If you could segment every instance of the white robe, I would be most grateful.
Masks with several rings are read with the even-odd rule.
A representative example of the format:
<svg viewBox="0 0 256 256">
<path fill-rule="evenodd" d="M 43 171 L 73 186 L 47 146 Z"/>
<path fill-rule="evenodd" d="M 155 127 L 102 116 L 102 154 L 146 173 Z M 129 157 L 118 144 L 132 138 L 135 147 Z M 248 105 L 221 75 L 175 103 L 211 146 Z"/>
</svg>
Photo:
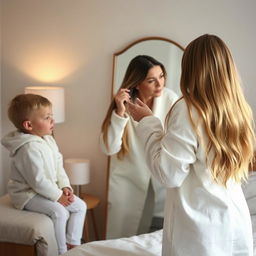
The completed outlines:
<svg viewBox="0 0 256 256">
<path fill-rule="evenodd" d="M 109 149 L 107 149 L 101 137 L 101 147 L 104 153 L 108 155 L 112 155 L 110 165 L 109 191 L 108 198 L 107 231 L 107 238 L 113 238 L 126 237 L 137 234 L 142 214 L 151 176 L 150 172 L 145 162 L 144 150 L 138 142 L 138 138 L 135 130 L 138 123 L 129 117 L 122 118 L 113 111 L 111 119 L 111 124 L 108 131 L 108 135 Z M 154 99 L 152 112 L 161 120 L 162 124 L 165 120 L 166 115 L 177 98 L 176 94 L 167 88 L 164 88 L 162 95 Z M 152 180 L 153 186 L 155 193 L 157 205 L 162 205 L 155 209 L 155 214 L 163 216 L 163 207 L 166 193 L 157 181 Z M 128 132 L 129 152 L 122 160 L 118 159 L 116 154 L 121 149 L 123 132 L 126 125 L 128 126 Z"/>
<path fill-rule="evenodd" d="M 137 127 L 137 132 L 140 138 L 142 144 L 145 149 L 147 162 L 155 178 L 159 180 L 163 185 L 167 187 L 167 194 L 165 210 L 163 241 L 163 248 L 162 255 L 167 256 L 186 256 L 190 255 L 203 256 L 253 256 L 253 251 L 252 229 L 249 211 L 240 185 L 231 180 L 228 181 L 227 188 L 216 183 L 212 180 L 211 173 L 206 164 L 204 146 L 207 142 L 207 137 L 197 118 L 196 112 L 193 110 L 193 120 L 195 120 L 201 139 L 199 140 L 191 125 L 186 104 L 183 98 L 174 107 L 169 121 L 167 133 L 164 135 L 161 123 L 157 118 L 151 116 L 143 118 L 139 123 Z"/>
<path fill-rule="evenodd" d="M 38 136 L 15 131 L 5 136 L 2 140 L 2 144 L 10 151 L 11 163 L 11 168 L 10 179 L 8 183 L 8 192 L 15 207 L 19 209 L 23 209 L 26 203 L 37 194 L 56 202 L 63 193 L 62 188 L 67 187 L 71 188 L 69 180 L 63 167 L 63 159 L 58 149 L 56 142 L 52 136 L 45 136 L 42 138 Z"/>
</svg>

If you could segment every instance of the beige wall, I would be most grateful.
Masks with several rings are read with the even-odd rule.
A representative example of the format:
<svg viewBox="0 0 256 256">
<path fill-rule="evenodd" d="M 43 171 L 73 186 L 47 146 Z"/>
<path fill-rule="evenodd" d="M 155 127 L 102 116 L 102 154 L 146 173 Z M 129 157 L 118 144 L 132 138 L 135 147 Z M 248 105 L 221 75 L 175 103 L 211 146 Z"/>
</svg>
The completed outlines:
<svg viewBox="0 0 256 256">
<path fill-rule="evenodd" d="M 2 90 L 2 79 L 1 74 L 2 54 L 2 0 L 0 0 L 0 136 L 2 133 L 2 99 L 1 94 L 2 96 L 1 88 Z M 2 173 L 2 147 L 0 147 L 0 195 L 2 195 L 3 194 L 5 190 L 4 188 L 5 180 Z"/>
<path fill-rule="evenodd" d="M 255 94 L 256 96 L 254 63 L 256 58 L 255 47 L 256 43 L 255 28 L 256 21 L 255 10 L 256 5 L 254 0 L 217 0 L 213 1 L 197 0 L 192 1 L 182 0 L 107 0 L 43 0 L 3 0 L 2 29 L 2 91 L 1 106 L 3 111 L 2 120 L 2 135 L 13 128 L 5 115 L 8 102 L 17 94 L 22 93 L 25 86 L 30 85 L 57 85 L 65 87 L 66 95 L 66 122 L 56 126 L 56 138 L 64 157 L 85 157 L 91 159 L 92 171 L 91 183 L 83 189 L 102 198 L 102 205 L 96 209 L 99 226 L 103 227 L 103 211 L 105 190 L 107 158 L 101 152 L 98 145 L 98 138 L 100 131 L 100 127 L 110 100 L 112 60 L 112 54 L 121 49 L 133 40 L 148 36 L 160 36 L 172 39 L 184 46 L 194 38 L 204 33 L 213 33 L 218 35 L 226 41 L 233 53 L 245 85 L 246 95 L 256 114 Z M 4 167 L 0 171 L 0 175 L 6 183 L 9 162 L 7 152 L 3 150 Z M 5 192 L 5 186 L 1 185 L 1 193 Z"/>
</svg>

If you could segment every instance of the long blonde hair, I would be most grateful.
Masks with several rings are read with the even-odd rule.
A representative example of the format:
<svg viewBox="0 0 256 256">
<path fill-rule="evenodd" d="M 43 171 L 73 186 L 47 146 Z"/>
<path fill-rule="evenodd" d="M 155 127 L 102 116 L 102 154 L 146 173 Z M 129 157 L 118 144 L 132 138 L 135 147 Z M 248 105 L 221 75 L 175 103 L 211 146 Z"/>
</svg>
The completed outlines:
<svg viewBox="0 0 256 256">
<path fill-rule="evenodd" d="M 202 119 L 206 133 L 209 138 L 209 142 L 206 148 L 207 161 L 211 168 L 212 175 L 215 181 L 220 184 L 226 185 L 228 180 L 232 178 L 237 182 L 247 178 L 249 164 L 253 161 L 255 136 L 253 129 L 253 117 L 251 109 L 246 101 L 240 85 L 240 79 L 230 52 L 224 42 L 216 36 L 207 34 L 199 37 L 193 41 L 186 47 L 182 60 L 182 71 L 180 85 L 183 96 L 187 104 L 193 126 L 196 131 L 196 123 L 193 123 L 192 116 L 192 106 L 196 109 Z M 209 151 L 214 152 L 213 159 L 209 162 Z"/>
<path fill-rule="evenodd" d="M 150 69 L 155 66 L 160 66 L 163 72 L 164 77 L 166 78 L 166 71 L 164 65 L 152 57 L 145 55 L 138 55 L 130 61 L 128 66 L 120 88 L 133 89 L 134 96 L 137 96 L 138 92 L 136 87 L 143 82 L 147 75 L 149 70 Z M 115 110 L 117 106 L 116 107 L 115 99 L 113 98 L 109 107 L 105 118 L 103 122 L 101 130 L 103 135 L 103 140 L 108 149 L 109 146 L 107 136 L 111 117 L 113 110 Z M 129 152 L 128 133 L 127 124 L 122 137 L 122 143 L 121 148 L 117 155 L 118 158 L 121 159 Z"/>
</svg>

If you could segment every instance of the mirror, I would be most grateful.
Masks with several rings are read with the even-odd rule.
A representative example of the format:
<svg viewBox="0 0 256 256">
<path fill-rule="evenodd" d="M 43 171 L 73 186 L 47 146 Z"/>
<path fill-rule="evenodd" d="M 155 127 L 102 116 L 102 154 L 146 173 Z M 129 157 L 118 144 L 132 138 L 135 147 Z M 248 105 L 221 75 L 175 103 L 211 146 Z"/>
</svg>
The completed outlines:
<svg viewBox="0 0 256 256">
<path fill-rule="evenodd" d="M 134 152 L 129 151 L 129 154 L 134 156 L 126 160 L 126 166 L 120 171 L 120 166 L 123 161 L 119 159 L 114 155 L 109 157 L 107 180 L 108 178 L 107 191 L 106 228 L 106 238 L 110 239 L 135 235 L 152 231 L 162 228 L 163 218 L 163 213 L 165 194 L 165 190 L 158 182 L 151 178 L 151 174 L 143 160 L 136 158 L 139 152 L 133 144 L 132 140 L 129 140 L 130 146 Z M 181 61 L 184 49 L 177 43 L 169 39 L 158 37 L 151 37 L 138 40 L 130 44 L 122 50 L 114 54 L 113 59 L 112 98 L 116 94 L 119 89 L 129 63 L 136 55 L 147 55 L 152 57 L 163 64 L 167 72 L 167 76 L 165 86 L 173 91 L 178 95 L 180 95 L 179 83 L 181 71 Z M 129 168 L 138 168 L 138 177 L 132 178 L 128 176 Z M 119 175 L 113 173 L 119 167 Z M 143 187 L 141 184 L 135 184 L 137 181 L 143 183 Z M 136 134 L 128 134 L 132 136 L 136 137 Z M 145 170 L 146 175 L 140 170 Z M 129 212 L 129 215 L 123 214 Z M 140 149 L 142 153 L 144 149 Z"/>
<path fill-rule="evenodd" d="M 158 37 L 150 37 L 141 39 L 132 43 L 122 50 L 114 54 L 113 67 L 112 92 L 114 96 L 119 89 L 121 84 L 127 67 L 132 58 L 138 55 L 148 55 L 153 57 L 164 65 L 166 69 L 167 73 L 166 87 L 171 89 L 178 95 L 180 95 L 179 83 L 181 71 L 181 60 L 184 50 L 182 46 L 173 41 L 169 39 Z"/>
</svg>

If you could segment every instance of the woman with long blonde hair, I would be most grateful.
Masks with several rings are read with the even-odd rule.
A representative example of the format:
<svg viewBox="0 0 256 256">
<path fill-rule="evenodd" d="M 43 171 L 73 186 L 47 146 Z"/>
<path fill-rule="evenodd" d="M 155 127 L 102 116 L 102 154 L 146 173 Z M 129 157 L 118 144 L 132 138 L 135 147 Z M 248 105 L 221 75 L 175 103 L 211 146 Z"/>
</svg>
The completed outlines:
<svg viewBox="0 0 256 256">
<path fill-rule="evenodd" d="M 165 68 L 162 63 L 149 56 L 143 55 L 139 55 L 132 59 L 127 68 L 121 87 L 113 99 L 102 126 L 101 143 L 101 147 L 104 153 L 111 156 L 110 168 L 111 172 L 109 178 L 108 210 L 107 223 L 107 238 L 115 238 L 134 235 L 139 233 L 148 232 L 151 224 L 152 217 L 155 216 L 163 218 L 163 211 L 165 196 L 164 190 L 161 185 L 156 181 L 151 179 L 151 174 L 144 160 L 144 150 L 138 144 L 138 138 L 135 131 L 137 124 L 129 115 L 126 110 L 127 102 L 136 97 L 140 98 L 164 124 L 165 117 L 173 103 L 176 101 L 177 97 L 175 93 L 165 87 L 166 73 Z M 159 207 L 154 207 L 154 200 Z M 148 191 L 152 192 L 148 198 Z M 151 203 L 145 205 L 146 201 Z"/>
<path fill-rule="evenodd" d="M 248 167 L 253 158 L 255 139 L 252 112 L 243 94 L 240 84 L 240 80 L 229 49 L 218 36 L 205 34 L 192 41 L 186 48 L 182 60 L 182 71 L 180 85 L 183 96 L 172 108 L 168 113 L 165 130 L 156 118 L 151 116 L 151 111 L 138 99 L 135 104 L 129 103 L 130 114 L 139 122 L 137 129 L 143 147 L 145 147 L 147 161 L 154 176 L 167 188 L 167 192 L 162 255 L 183 256 L 191 255 L 204 256 L 219 256 L 234 255 L 253 256 L 252 228 L 248 208 L 241 187 L 241 182 L 248 177 Z"/>
</svg>

